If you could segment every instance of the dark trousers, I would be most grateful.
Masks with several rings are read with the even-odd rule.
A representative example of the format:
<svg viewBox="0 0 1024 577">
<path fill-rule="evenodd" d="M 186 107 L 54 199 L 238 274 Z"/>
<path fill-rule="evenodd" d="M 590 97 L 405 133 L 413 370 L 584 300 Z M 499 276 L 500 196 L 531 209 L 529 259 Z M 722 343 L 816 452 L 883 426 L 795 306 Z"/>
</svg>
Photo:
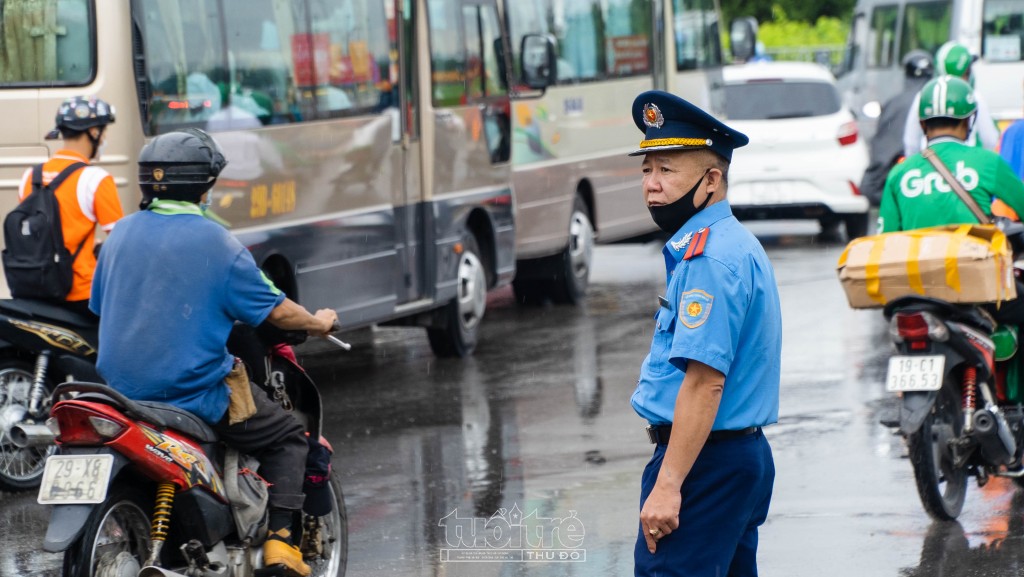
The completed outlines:
<svg viewBox="0 0 1024 577">
<path fill-rule="evenodd" d="M 650 553 L 640 528 L 635 549 L 635 577 L 753 577 L 757 576 L 756 559 L 759 526 L 766 520 L 774 481 L 775 469 L 770 447 L 762 432 L 743 437 L 706 443 L 681 487 L 682 499 L 679 527 L 670 534 L 658 540 L 655 554 Z M 654 487 L 667 446 L 658 444 L 642 476 L 641 508 Z"/>
<path fill-rule="evenodd" d="M 988 304 L 984 306 L 1000 324 L 1009 324 L 1024 328 L 1024 282 L 1018 279 L 1015 279 L 1017 298 L 1000 303 L 998 307 L 994 304 Z"/>
<path fill-rule="evenodd" d="M 269 484 L 269 506 L 278 508 L 298 510 L 303 507 L 304 497 L 302 489 L 305 473 L 308 445 L 303 428 L 295 417 L 269 398 L 262 388 L 250 383 L 257 412 L 248 420 L 229 426 L 227 413 L 213 428 L 222 440 L 239 451 L 253 456 L 260 461 L 259 473 Z"/>
</svg>

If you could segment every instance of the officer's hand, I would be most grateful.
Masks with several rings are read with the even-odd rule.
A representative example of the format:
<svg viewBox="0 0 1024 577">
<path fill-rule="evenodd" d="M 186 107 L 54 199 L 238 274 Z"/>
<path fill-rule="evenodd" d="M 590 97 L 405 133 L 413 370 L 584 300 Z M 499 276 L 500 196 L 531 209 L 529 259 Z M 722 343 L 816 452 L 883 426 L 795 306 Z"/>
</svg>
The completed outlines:
<svg viewBox="0 0 1024 577">
<path fill-rule="evenodd" d="M 648 549 L 653 554 L 656 550 L 657 542 L 673 532 L 679 525 L 679 513 L 681 506 L 681 493 L 678 487 L 673 488 L 658 481 L 645 502 L 640 515 L 641 525 Z"/>
<path fill-rule="evenodd" d="M 310 329 L 308 332 L 310 336 L 319 337 L 323 337 L 333 331 L 335 326 L 338 322 L 337 313 L 331 309 L 319 309 L 314 315 L 320 326 L 316 329 Z"/>
</svg>

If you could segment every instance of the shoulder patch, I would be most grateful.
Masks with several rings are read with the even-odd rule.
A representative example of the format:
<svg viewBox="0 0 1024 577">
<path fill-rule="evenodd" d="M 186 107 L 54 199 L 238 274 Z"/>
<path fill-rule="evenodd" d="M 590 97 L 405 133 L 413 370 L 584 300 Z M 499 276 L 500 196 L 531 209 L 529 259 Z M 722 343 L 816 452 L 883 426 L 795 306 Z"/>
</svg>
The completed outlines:
<svg viewBox="0 0 1024 577">
<path fill-rule="evenodd" d="M 694 235 L 690 241 L 689 246 L 683 258 L 685 260 L 689 260 L 695 257 L 702 255 L 710 232 L 710 230 L 706 227 L 698 230 Z"/>
<path fill-rule="evenodd" d="M 685 326 L 692 329 L 701 326 L 708 318 L 712 305 L 714 297 L 703 290 L 695 289 L 683 293 L 681 297 L 679 309 L 679 320 Z"/>
</svg>

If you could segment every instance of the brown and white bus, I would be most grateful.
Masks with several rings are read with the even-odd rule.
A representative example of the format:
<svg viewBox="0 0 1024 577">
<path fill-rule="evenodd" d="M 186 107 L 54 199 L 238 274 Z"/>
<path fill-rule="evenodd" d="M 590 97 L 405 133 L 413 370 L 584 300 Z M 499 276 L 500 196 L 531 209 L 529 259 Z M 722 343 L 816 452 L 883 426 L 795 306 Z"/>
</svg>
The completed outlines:
<svg viewBox="0 0 1024 577">
<path fill-rule="evenodd" d="M 554 302 L 578 303 L 586 294 L 594 241 L 605 243 L 646 235 L 656 230 L 641 197 L 639 162 L 626 156 L 641 139 L 629 112 L 634 97 L 649 89 L 668 90 L 719 114 L 724 111 L 721 89 L 722 53 L 716 0 L 505 0 L 509 33 L 515 64 L 550 70 L 547 90 L 520 89 L 513 95 L 512 122 L 513 181 L 517 200 L 517 273 L 513 286 L 520 302 L 539 302 L 550 298 Z"/>
<path fill-rule="evenodd" d="M 488 289 L 509 283 L 515 274 L 515 208 L 510 181 L 511 127 L 508 76 L 510 53 L 497 0 L 1 0 L 0 6 L 0 105 L 0 208 L 5 214 L 16 203 L 18 183 L 26 168 L 47 158 L 57 147 L 43 140 L 61 100 L 74 94 L 97 95 L 116 106 L 117 117 L 98 163 L 114 175 L 126 211 L 137 206 L 136 156 L 147 138 L 180 128 L 197 126 L 214 134 L 230 161 L 214 189 L 212 211 L 237 235 L 280 289 L 309 308 L 334 308 L 346 329 L 381 323 L 426 326 L 433 351 L 440 356 L 466 356 L 476 345 Z"/>
</svg>

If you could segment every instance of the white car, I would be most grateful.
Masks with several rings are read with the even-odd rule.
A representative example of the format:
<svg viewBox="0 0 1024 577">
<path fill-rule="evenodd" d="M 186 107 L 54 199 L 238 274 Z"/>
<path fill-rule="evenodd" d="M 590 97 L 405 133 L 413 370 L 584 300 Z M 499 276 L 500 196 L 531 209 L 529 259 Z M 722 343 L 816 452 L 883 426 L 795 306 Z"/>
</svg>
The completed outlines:
<svg viewBox="0 0 1024 577">
<path fill-rule="evenodd" d="M 728 198 L 734 213 L 739 219 L 817 219 L 821 224 L 823 232 L 832 232 L 843 222 L 849 238 L 866 235 L 868 228 L 869 200 L 860 194 L 858 184 L 869 162 L 867 146 L 859 136 L 855 118 L 843 103 L 832 74 L 822 65 L 800 62 L 756 62 L 745 64 L 724 66 L 726 123 L 749 137 L 750 143 L 734 152 L 729 174 Z"/>
</svg>

